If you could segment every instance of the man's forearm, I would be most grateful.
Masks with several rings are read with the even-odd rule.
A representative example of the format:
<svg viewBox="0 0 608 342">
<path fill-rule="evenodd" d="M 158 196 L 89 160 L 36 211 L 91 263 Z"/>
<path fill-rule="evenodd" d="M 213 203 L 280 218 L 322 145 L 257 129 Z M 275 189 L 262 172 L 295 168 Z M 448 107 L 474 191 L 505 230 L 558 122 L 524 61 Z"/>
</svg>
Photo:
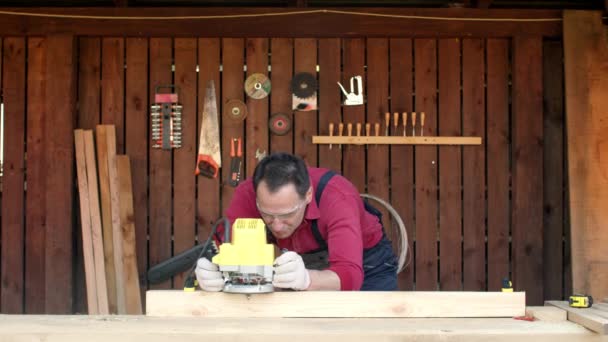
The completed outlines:
<svg viewBox="0 0 608 342">
<path fill-rule="evenodd" d="M 308 270 L 310 277 L 311 281 L 310 286 L 306 289 L 310 291 L 319 290 L 341 290 L 341 283 L 340 279 L 336 273 L 330 270 L 321 270 L 323 271 L 315 270 Z"/>
</svg>

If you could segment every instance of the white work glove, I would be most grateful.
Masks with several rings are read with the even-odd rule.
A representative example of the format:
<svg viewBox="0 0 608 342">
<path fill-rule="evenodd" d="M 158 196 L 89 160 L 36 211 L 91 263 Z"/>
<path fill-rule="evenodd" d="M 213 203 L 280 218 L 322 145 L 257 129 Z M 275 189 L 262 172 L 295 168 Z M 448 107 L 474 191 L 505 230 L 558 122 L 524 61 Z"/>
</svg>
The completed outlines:
<svg viewBox="0 0 608 342">
<path fill-rule="evenodd" d="M 305 290 L 309 287 L 311 282 L 309 273 L 305 266 L 305 265 L 301 256 L 294 252 L 291 251 L 284 253 L 274 261 L 274 269 L 273 286 L 281 288 L 290 288 L 296 290 Z"/>
<path fill-rule="evenodd" d="M 222 274 L 219 270 L 219 266 L 204 258 L 200 258 L 197 262 L 195 272 L 198 283 L 202 290 L 212 292 L 217 292 L 222 290 L 224 285 L 224 280 Z"/>
</svg>

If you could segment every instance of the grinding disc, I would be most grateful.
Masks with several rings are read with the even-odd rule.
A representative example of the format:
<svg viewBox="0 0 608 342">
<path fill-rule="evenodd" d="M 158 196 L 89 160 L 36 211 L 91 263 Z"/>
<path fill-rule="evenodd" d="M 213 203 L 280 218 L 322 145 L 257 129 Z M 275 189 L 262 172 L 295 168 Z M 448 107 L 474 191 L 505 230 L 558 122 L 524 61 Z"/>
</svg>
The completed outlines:
<svg viewBox="0 0 608 342">
<path fill-rule="evenodd" d="M 244 89 L 248 96 L 254 99 L 261 99 L 267 97 L 271 90 L 271 83 L 269 79 L 266 75 L 259 73 L 254 73 L 247 78 L 244 85 Z"/>
<path fill-rule="evenodd" d="M 317 82 L 315 76 L 312 74 L 302 72 L 304 73 L 299 73 L 294 76 L 291 83 L 291 90 L 293 94 L 300 98 L 308 98 L 315 94 L 317 87 Z"/>
<path fill-rule="evenodd" d="M 269 122 L 269 128 L 271 132 L 277 135 L 284 135 L 288 133 L 291 129 L 291 118 L 285 114 L 281 113 L 276 113 L 271 116 Z"/>
<path fill-rule="evenodd" d="M 225 104 L 224 109 L 224 117 L 229 117 L 235 120 L 244 120 L 248 113 L 246 104 L 242 101 L 237 99 L 231 99 Z"/>
</svg>

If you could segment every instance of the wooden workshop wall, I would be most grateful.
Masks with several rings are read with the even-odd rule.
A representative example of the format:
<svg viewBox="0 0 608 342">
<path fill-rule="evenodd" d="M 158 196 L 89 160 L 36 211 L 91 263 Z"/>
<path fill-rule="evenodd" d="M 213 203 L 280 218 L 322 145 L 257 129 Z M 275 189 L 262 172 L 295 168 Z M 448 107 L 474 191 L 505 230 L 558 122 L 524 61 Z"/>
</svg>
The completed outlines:
<svg viewBox="0 0 608 342">
<path fill-rule="evenodd" d="M 40 143 L 44 133 L 72 140 L 72 127 L 92 129 L 99 124 L 116 125 L 118 154 L 126 153 L 131 158 L 138 266 L 143 289 L 181 287 L 183 278 L 148 287 L 144 280 L 146 269 L 206 239 L 211 226 L 229 204 L 234 189 L 227 185 L 230 138 L 244 138 L 244 172 L 250 177 L 256 164 L 256 151 L 284 151 L 296 153 L 310 164 L 340 171 L 362 191 L 390 201 L 404 219 L 410 243 L 409 265 L 399 277 L 402 290 L 499 290 L 504 276 L 513 279 L 515 290 L 526 290 L 529 304 L 541 304 L 544 299 L 559 299 L 570 293 L 568 239 L 564 205 L 564 140 L 562 43 L 537 37 L 491 38 L 170 38 L 79 37 L 76 41 L 73 61 L 77 77 L 77 117 L 71 119 L 60 111 L 64 98 L 61 89 L 53 90 L 62 74 L 55 66 L 66 57 L 45 37 L 5 37 L 0 40 L 2 93 L 5 111 L 4 167 L 2 200 L 1 311 L 15 313 L 65 312 L 66 305 L 76 312 L 85 312 L 84 280 L 77 211 L 64 211 L 65 230 L 73 244 L 58 251 L 71 258 L 65 266 L 45 263 L 59 238 L 44 229 L 54 202 L 77 205 L 72 183 L 65 187 L 62 198 L 43 198 L 60 172 L 39 167 L 39 158 L 74 158 L 71 151 L 47 151 Z M 328 135 L 328 123 L 382 123 L 386 112 L 426 112 L 425 136 L 482 136 L 482 146 L 342 146 L 312 145 L 311 135 Z M 245 100 L 250 113 L 244 122 L 221 117 L 223 169 L 218 180 L 194 176 L 205 84 L 214 79 L 220 108 L 229 99 Z M 149 109 L 157 85 L 178 84 L 183 108 L 183 147 L 169 152 L 150 148 Z M 290 80 L 296 72 L 316 73 L 319 84 L 319 111 L 291 113 Z M 347 84 L 353 75 L 363 75 L 366 106 L 340 106 L 343 99 L 336 82 Z M 242 87 L 247 75 L 267 72 L 272 82 L 271 96 L 260 100 L 247 99 Z M 293 118 L 293 130 L 282 137 L 268 131 L 269 114 L 283 112 Z M 385 224 L 392 239 L 397 240 L 396 228 L 386 219 Z M 48 302 L 58 292 L 57 300 L 68 301 L 61 307 Z"/>
</svg>

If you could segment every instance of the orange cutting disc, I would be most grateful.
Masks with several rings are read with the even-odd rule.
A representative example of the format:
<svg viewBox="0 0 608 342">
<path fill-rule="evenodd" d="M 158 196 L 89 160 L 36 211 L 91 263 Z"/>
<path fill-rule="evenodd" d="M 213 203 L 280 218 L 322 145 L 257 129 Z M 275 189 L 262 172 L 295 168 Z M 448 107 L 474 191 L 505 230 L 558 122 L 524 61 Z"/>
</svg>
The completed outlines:
<svg viewBox="0 0 608 342">
<path fill-rule="evenodd" d="M 224 112 L 224 117 L 228 117 L 240 121 L 245 119 L 248 113 L 246 104 L 242 101 L 237 99 L 230 99 L 225 105 L 223 110 Z"/>
</svg>

